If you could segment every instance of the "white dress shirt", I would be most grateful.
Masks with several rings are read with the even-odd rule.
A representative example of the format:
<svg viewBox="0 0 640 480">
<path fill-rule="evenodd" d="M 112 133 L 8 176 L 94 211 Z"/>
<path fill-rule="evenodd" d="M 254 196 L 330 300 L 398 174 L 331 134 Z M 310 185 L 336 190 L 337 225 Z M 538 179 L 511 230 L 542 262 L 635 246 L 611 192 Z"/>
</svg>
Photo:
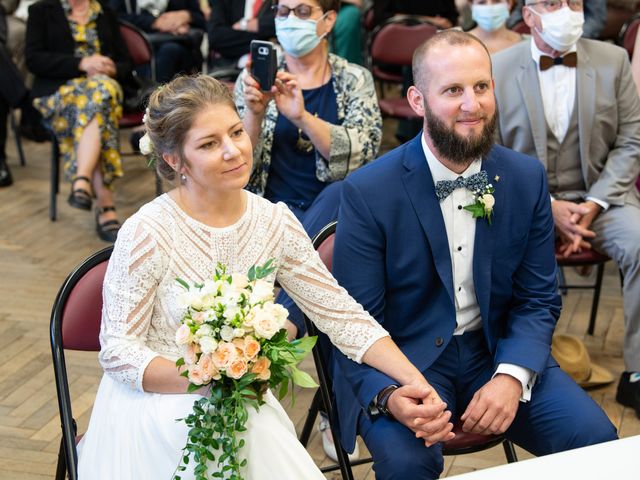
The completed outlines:
<svg viewBox="0 0 640 480">
<path fill-rule="evenodd" d="M 253 8 L 255 3 L 255 0 L 245 0 L 245 9 L 243 18 L 247 20 L 250 20 L 254 18 L 253 12 Z"/>
<path fill-rule="evenodd" d="M 482 329 L 482 320 L 475 290 L 473 275 L 473 259 L 476 225 L 476 219 L 463 207 L 471 204 L 475 201 L 473 193 L 465 188 L 457 188 L 441 202 L 440 206 L 445 225 L 451 259 L 457 324 L 453 335 L 461 335 L 467 331 Z M 447 180 L 455 180 L 461 176 L 466 178 L 481 171 L 481 159 L 474 160 L 462 174 L 455 173 L 443 165 L 430 150 L 423 135 L 421 139 L 424 152 L 435 185 L 438 181 Z M 504 373 L 512 376 L 521 382 L 523 393 L 520 401 L 528 401 L 531 397 L 531 389 L 535 382 L 536 376 L 534 372 L 526 368 L 516 365 L 503 363 L 498 365 L 494 376 L 499 373 Z"/>
<path fill-rule="evenodd" d="M 539 70 L 540 56 L 547 55 L 539 49 L 532 37 L 531 42 L 531 53 L 537 67 L 541 95 L 546 122 L 560 144 L 566 135 L 575 104 L 577 79 L 576 81 L 577 69 L 561 65 L 556 65 L 544 71 Z M 609 208 L 609 204 L 603 200 L 587 196 L 586 200 L 592 200 L 605 210 Z M 577 46 L 573 45 L 566 53 L 577 52 Z"/>
</svg>

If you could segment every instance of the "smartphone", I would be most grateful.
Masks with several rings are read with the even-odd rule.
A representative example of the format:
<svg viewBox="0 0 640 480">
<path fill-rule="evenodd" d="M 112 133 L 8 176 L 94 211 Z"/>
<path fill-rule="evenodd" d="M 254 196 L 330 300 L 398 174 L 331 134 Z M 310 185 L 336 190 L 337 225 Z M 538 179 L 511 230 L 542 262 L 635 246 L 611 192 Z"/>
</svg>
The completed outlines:
<svg viewBox="0 0 640 480">
<path fill-rule="evenodd" d="M 262 91 L 270 91 L 275 81 L 277 66 L 277 58 L 274 44 L 272 42 L 257 40 L 252 40 L 250 45 L 251 63 L 251 74 L 259 84 Z"/>
</svg>

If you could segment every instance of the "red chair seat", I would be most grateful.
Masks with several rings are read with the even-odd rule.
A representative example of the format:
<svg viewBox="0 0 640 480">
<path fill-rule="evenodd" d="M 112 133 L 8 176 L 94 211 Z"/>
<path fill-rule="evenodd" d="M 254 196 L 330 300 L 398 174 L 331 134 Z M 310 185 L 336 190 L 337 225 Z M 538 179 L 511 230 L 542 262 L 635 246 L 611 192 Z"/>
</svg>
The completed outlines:
<svg viewBox="0 0 640 480">
<path fill-rule="evenodd" d="M 371 69 L 375 79 L 385 82 L 398 83 L 402 83 L 404 79 L 402 75 L 397 73 L 391 72 L 383 69 L 377 66 L 375 66 Z"/>
<path fill-rule="evenodd" d="M 413 111 L 406 98 L 402 97 L 403 98 L 391 98 L 379 99 L 379 106 L 383 115 L 396 118 L 420 119 L 421 117 Z"/>
<path fill-rule="evenodd" d="M 580 252 L 572 254 L 566 258 L 556 251 L 556 260 L 560 266 L 576 266 L 603 263 L 611 259 L 609 257 L 592 249 L 585 249 Z"/>
<path fill-rule="evenodd" d="M 130 128 L 138 126 L 142 124 L 142 120 L 145 112 L 134 112 L 132 113 L 124 113 L 118 125 L 122 128 Z"/>
<path fill-rule="evenodd" d="M 489 448 L 502 442 L 505 438 L 501 435 L 486 435 L 464 432 L 462 429 L 462 422 L 457 422 L 454 426 L 453 431 L 456 435 L 454 439 L 448 441 L 443 444 L 443 448 L 446 453 L 444 454 L 455 454 L 454 451 L 460 451 L 474 449 L 482 449 Z"/>
</svg>

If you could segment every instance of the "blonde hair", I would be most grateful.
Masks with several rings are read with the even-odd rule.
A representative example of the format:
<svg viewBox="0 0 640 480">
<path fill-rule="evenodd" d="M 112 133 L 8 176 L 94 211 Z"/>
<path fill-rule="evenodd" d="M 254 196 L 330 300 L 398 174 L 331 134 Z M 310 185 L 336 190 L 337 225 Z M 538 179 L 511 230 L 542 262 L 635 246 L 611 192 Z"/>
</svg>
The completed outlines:
<svg viewBox="0 0 640 480">
<path fill-rule="evenodd" d="M 178 171 L 187 163 L 183 150 L 187 133 L 191 128 L 195 117 L 208 106 L 221 104 L 229 106 L 236 112 L 236 109 L 232 94 L 226 85 L 207 75 L 200 74 L 189 76 L 178 76 L 168 83 L 160 87 L 152 93 L 149 99 L 145 124 L 147 133 L 151 141 L 157 170 L 160 175 L 169 180 L 175 180 L 176 171 L 163 159 L 163 154 L 172 154 L 178 157 Z"/>
</svg>

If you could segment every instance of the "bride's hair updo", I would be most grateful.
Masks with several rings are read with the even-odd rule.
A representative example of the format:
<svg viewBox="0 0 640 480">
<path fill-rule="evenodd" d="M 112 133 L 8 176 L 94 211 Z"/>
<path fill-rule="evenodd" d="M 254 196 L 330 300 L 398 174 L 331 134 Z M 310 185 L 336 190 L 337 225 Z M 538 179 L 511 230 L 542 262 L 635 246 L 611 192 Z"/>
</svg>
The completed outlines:
<svg viewBox="0 0 640 480">
<path fill-rule="evenodd" d="M 232 94 L 226 85 L 209 76 L 200 74 L 192 76 L 178 76 L 170 82 L 156 89 L 150 96 L 145 121 L 146 131 L 151 143 L 152 154 L 155 158 L 156 168 L 160 175 L 169 180 L 174 180 L 176 173 L 163 158 L 163 154 L 177 154 L 179 161 L 178 170 L 187 163 L 183 149 L 187 133 L 190 129 L 196 116 L 206 107 L 221 104 L 229 106 L 235 111 L 236 109 Z"/>
</svg>

